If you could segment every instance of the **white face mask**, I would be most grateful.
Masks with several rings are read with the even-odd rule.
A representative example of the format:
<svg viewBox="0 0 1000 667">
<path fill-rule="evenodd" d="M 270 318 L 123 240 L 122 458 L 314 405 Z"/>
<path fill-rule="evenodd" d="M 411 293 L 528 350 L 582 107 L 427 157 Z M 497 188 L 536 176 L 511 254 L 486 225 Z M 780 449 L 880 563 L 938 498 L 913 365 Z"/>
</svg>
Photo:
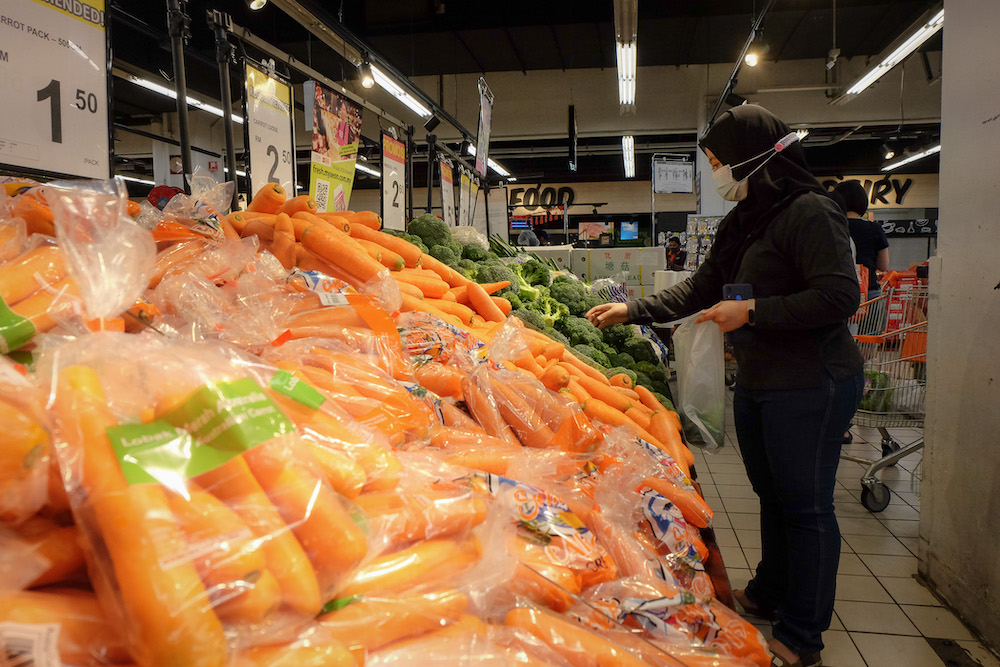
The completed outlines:
<svg viewBox="0 0 1000 667">
<path fill-rule="evenodd" d="M 751 175 L 766 165 L 770 159 L 793 143 L 800 139 L 795 132 L 791 132 L 774 145 L 776 146 L 733 166 L 739 167 L 766 156 L 765 160 L 748 174 L 745 178 L 738 182 L 733 178 L 731 165 L 724 165 L 713 172 L 713 183 L 719 195 L 727 201 L 741 201 L 745 199 L 748 193 L 748 180 Z"/>
</svg>

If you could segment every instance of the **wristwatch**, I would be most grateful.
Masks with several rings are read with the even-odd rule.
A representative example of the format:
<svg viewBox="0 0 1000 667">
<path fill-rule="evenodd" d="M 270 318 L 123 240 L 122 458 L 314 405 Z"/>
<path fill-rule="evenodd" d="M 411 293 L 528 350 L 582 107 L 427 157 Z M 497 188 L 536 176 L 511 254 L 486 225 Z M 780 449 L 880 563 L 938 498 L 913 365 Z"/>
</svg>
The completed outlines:
<svg viewBox="0 0 1000 667">
<path fill-rule="evenodd" d="M 747 325 L 753 326 L 756 324 L 755 317 L 754 301 L 748 302 L 747 317 Z"/>
</svg>

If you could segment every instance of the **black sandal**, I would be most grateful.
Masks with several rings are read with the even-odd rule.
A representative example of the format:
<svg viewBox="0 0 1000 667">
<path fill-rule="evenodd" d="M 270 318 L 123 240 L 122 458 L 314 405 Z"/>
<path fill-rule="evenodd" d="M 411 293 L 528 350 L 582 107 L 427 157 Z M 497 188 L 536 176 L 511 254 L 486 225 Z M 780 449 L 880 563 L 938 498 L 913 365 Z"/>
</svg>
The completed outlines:
<svg viewBox="0 0 1000 667">
<path fill-rule="evenodd" d="M 771 667 L 822 667 L 822 655 L 818 652 L 799 654 L 796 653 L 781 641 L 773 638 L 768 641 L 768 647 L 773 656 L 771 664 Z"/>
<path fill-rule="evenodd" d="M 776 610 L 758 604 L 749 597 L 744 588 L 733 591 L 733 597 L 743 610 L 746 615 L 757 617 L 772 622 L 778 620 L 778 615 Z"/>
</svg>

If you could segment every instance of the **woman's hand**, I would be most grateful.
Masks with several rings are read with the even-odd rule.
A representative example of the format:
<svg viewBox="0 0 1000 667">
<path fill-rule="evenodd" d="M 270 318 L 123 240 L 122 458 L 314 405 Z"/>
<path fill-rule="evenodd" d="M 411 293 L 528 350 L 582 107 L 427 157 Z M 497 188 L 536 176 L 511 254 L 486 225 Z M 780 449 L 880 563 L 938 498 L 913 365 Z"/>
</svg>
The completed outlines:
<svg viewBox="0 0 1000 667">
<path fill-rule="evenodd" d="M 628 322 L 628 312 L 627 305 L 623 303 L 608 303 L 596 306 L 588 311 L 585 316 L 588 320 L 598 328 L 602 329 L 613 324 Z"/>
<path fill-rule="evenodd" d="M 754 300 L 743 301 L 725 300 L 702 312 L 694 323 L 700 323 L 713 320 L 725 334 L 737 329 L 748 323 L 748 310 L 754 306 Z"/>
</svg>

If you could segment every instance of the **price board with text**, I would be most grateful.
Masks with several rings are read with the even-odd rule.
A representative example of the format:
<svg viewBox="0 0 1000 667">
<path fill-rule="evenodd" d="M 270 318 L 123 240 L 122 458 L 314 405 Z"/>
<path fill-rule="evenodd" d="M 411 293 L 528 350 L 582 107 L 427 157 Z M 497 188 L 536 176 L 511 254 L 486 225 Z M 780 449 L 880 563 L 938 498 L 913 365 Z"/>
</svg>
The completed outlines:
<svg viewBox="0 0 1000 667">
<path fill-rule="evenodd" d="M 405 230 L 405 210 L 406 194 L 405 190 L 406 156 L 405 144 L 399 141 L 388 134 L 382 133 L 382 194 L 381 201 L 383 224 L 384 228 L 400 231 Z"/>
<path fill-rule="evenodd" d="M 48 173 L 103 179 L 110 176 L 108 85 L 108 51 L 104 0 L 75 0 L 64 2 L 41 2 L 33 0 L 5 0 L 0 5 L 0 79 L 3 83 L 0 99 L 0 165 Z"/>
<path fill-rule="evenodd" d="M 246 113 L 245 126 L 249 144 L 251 195 L 257 192 L 268 183 L 279 183 L 290 197 L 295 196 L 295 152 L 292 113 L 291 85 L 265 72 L 260 68 L 247 61 L 246 66 Z"/>
<path fill-rule="evenodd" d="M 443 218 L 449 227 L 456 227 L 455 199 L 454 192 L 453 171 L 451 165 L 443 160 L 439 162 L 440 170 L 440 182 Z"/>
</svg>

